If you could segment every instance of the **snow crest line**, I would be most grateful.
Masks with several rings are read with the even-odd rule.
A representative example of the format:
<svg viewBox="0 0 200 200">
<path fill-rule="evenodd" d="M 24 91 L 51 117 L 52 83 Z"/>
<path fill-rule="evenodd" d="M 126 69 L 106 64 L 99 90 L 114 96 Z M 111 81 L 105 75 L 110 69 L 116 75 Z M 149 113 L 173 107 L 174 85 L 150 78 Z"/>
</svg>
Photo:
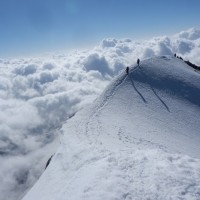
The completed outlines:
<svg viewBox="0 0 200 200">
<path fill-rule="evenodd" d="M 94 110 L 89 117 L 88 122 L 86 124 L 86 134 L 88 137 L 90 145 L 91 144 L 98 144 L 98 138 L 100 134 L 101 130 L 100 132 L 102 126 L 97 114 L 98 113 L 103 109 L 105 105 L 114 95 L 117 90 L 120 86 L 126 80 L 127 76 L 127 75 L 122 74 L 122 77 L 120 79 L 118 78 L 119 81 L 113 86 L 111 90 L 107 90 L 103 96 L 105 98 L 99 100 L 102 101 L 99 105 L 91 109 Z M 91 122 L 95 123 L 94 120 L 92 120 L 94 117 L 95 116 L 96 121 L 97 119 L 96 125 L 97 129 L 95 130 L 99 132 L 96 134 L 93 133 L 93 135 L 96 135 L 95 142 L 89 135 L 89 127 L 91 123 Z"/>
<path fill-rule="evenodd" d="M 106 96 L 106 99 L 105 97 L 103 101 L 98 107 L 98 111 L 100 108 L 100 111 L 103 106 L 104 108 L 104 106 L 108 101 L 111 97 L 113 97 L 115 93 L 121 84 L 127 79 L 128 75 L 123 75 L 116 85 L 112 87 L 112 89 L 105 92 L 106 93 L 102 96 Z M 138 66 L 133 66 L 131 70 L 129 71 L 132 73 L 138 69 L 140 67 Z M 107 93 L 109 92 L 109 94 L 105 94 Z"/>
<path fill-rule="evenodd" d="M 89 117 L 88 121 L 86 124 L 86 135 L 88 136 L 89 142 L 90 144 L 94 144 L 96 146 L 97 143 L 98 145 L 98 138 L 100 135 L 101 130 L 102 126 L 97 113 L 99 113 L 104 107 L 108 102 L 114 95 L 117 90 L 124 82 L 124 81 L 130 76 L 126 74 L 122 74 L 120 78 L 118 76 L 117 78 L 118 82 L 114 81 L 115 84 L 111 87 L 113 89 L 109 90 L 106 90 L 104 94 L 103 92 L 102 98 L 99 100 L 99 104 L 95 107 L 91 109 L 94 110 Z M 96 134 L 93 133 L 93 136 L 97 136 L 92 139 L 89 135 L 89 127 L 91 123 L 95 123 L 96 129 Z M 138 66 L 133 66 L 131 70 L 131 74 L 132 73 L 138 69 L 140 67 Z M 96 123 L 93 119 L 95 115 Z"/>
</svg>

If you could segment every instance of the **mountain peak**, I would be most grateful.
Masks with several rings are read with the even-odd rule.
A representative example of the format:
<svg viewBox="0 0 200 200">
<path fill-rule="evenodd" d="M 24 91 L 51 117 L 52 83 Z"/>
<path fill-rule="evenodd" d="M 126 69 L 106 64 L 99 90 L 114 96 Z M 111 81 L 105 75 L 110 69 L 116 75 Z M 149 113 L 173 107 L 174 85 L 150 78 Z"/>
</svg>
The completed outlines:
<svg viewBox="0 0 200 200">
<path fill-rule="evenodd" d="M 141 61 L 139 66 L 134 65 L 130 66 L 129 74 L 122 72 L 119 76 L 115 78 L 98 99 L 90 106 L 79 112 L 64 125 L 61 132 L 63 136 L 60 148 L 53 158 L 47 169 L 36 184 L 24 198 L 24 200 L 42 199 L 43 200 L 61 200 L 68 199 L 72 200 L 87 199 L 91 200 L 110 199 L 176 199 L 185 198 L 186 194 L 188 199 L 199 196 L 199 186 L 200 177 L 199 173 L 200 167 L 200 160 L 194 158 L 200 158 L 200 149 L 199 145 L 200 137 L 199 130 L 200 118 L 200 109 L 198 100 L 200 91 L 200 75 L 181 60 L 177 58 L 169 56 L 161 56 Z"/>
</svg>

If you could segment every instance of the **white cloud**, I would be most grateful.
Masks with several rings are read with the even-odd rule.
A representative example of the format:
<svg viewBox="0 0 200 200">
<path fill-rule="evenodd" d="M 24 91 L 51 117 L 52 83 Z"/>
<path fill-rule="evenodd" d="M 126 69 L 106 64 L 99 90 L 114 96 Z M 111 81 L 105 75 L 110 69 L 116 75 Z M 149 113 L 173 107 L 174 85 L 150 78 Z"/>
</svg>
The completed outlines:
<svg viewBox="0 0 200 200">
<path fill-rule="evenodd" d="M 26 76 L 28 76 L 30 74 L 34 74 L 36 71 L 38 67 L 39 66 L 33 65 L 35 64 L 31 64 L 26 66 L 20 67 L 15 69 L 15 73 L 19 75 Z"/>
<path fill-rule="evenodd" d="M 107 61 L 104 56 L 101 56 L 100 58 L 99 54 L 95 53 L 90 55 L 86 58 L 86 59 L 84 63 L 84 67 L 86 70 L 87 71 L 93 70 L 98 71 L 104 76 L 107 74 L 110 75 L 112 75 L 112 72 Z"/>
<path fill-rule="evenodd" d="M 200 38 L 200 30 L 195 28 L 191 28 L 191 29 L 184 31 L 183 31 L 178 34 L 177 35 L 178 38 L 181 38 L 191 40 L 195 40 Z"/>
<path fill-rule="evenodd" d="M 115 47 L 117 43 L 117 40 L 115 39 L 104 39 L 101 44 L 101 47 L 104 48 Z"/>
<path fill-rule="evenodd" d="M 58 129 L 65 121 L 81 108 L 90 103 L 101 93 L 112 77 L 116 75 L 127 66 L 136 63 L 137 58 L 144 59 L 153 56 L 166 54 L 171 55 L 176 53 L 186 59 L 200 66 L 200 61 L 199 57 L 200 51 L 200 30 L 193 29 L 182 32 L 171 37 L 157 37 L 150 40 L 137 42 L 129 39 L 106 39 L 102 40 L 101 44 L 93 49 L 81 51 L 74 51 L 67 55 L 63 54 L 47 55 L 40 58 L 6 59 L 0 59 L 0 107 L 1 111 L 0 118 L 0 161 L 4 164 L 0 166 L 0 175 L 1 179 L 0 188 L 0 200 L 9 199 L 15 199 L 34 183 L 44 169 L 45 161 L 56 148 L 53 143 L 58 137 Z M 19 185 L 21 177 L 23 179 Z"/>
<path fill-rule="evenodd" d="M 143 58 L 144 57 L 145 58 L 149 58 L 155 56 L 155 54 L 154 50 L 150 48 L 146 48 L 144 52 Z"/>
</svg>

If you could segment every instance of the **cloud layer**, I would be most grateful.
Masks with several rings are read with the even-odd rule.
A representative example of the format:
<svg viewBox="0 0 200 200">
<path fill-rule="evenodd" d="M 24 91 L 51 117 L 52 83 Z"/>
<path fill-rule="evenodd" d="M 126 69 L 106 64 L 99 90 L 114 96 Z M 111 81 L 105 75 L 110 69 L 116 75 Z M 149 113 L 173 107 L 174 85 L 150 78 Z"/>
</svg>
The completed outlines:
<svg viewBox="0 0 200 200">
<path fill-rule="evenodd" d="M 0 116 L 0 162 L 3 163 L 0 167 L 0 176 L 1 180 L 0 187 L 0 200 L 8 199 L 12 200 L 23 195 L 26 190 L 30 188 L 44 170 L 46 160 L 56 149 L 58 145 L 59 135 L 59 129 L 66 120 L 72 116 L 80 109 L 93 101 L 103 90 L 113 77 L 120 73 L 127 66 L 135 63 L 138 58 L 143 59 L 158 55 L 173 55 L 174 53 L 200 66 L 200 30 L 193 28 L 170 37 L 165 36 L 153 38 L 147 41 L 134 41 L 130 39 L 105 39 L 96 47 L 92 49 L 71 52 L 70 54 L 60 54 L 48 55 L 38 58 L 4 59 L 0 59 L 0 107 L 1 111 Z"/>
</svg>

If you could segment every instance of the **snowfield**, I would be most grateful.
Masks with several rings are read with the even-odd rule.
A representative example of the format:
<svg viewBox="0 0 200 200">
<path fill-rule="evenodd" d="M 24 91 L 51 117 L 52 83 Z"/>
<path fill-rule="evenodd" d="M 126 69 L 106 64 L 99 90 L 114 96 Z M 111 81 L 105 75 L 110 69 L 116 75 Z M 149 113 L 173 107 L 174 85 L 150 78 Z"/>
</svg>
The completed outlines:
<svg viewBox="0 0 200 200">
<path fill-rule="evenodd" d="M 60 137 L 61 145 L 48 167 L 38 181 L 22 200 L 100 200 L 104 199 L 109 200 L 136 200 L 177 199 L 200 200 L 200 134 L 199 130 L 200 120 L 200 74 L 192 69 L 181 60 L 170 56 L 160 56 L 142 61 L 140 66 L 132 65 L 128 75 L 124 72 L 112 81 L 99 98 L 91 105 L 83 109 L 65 123 L 60 131 Z"/>
</svg>

